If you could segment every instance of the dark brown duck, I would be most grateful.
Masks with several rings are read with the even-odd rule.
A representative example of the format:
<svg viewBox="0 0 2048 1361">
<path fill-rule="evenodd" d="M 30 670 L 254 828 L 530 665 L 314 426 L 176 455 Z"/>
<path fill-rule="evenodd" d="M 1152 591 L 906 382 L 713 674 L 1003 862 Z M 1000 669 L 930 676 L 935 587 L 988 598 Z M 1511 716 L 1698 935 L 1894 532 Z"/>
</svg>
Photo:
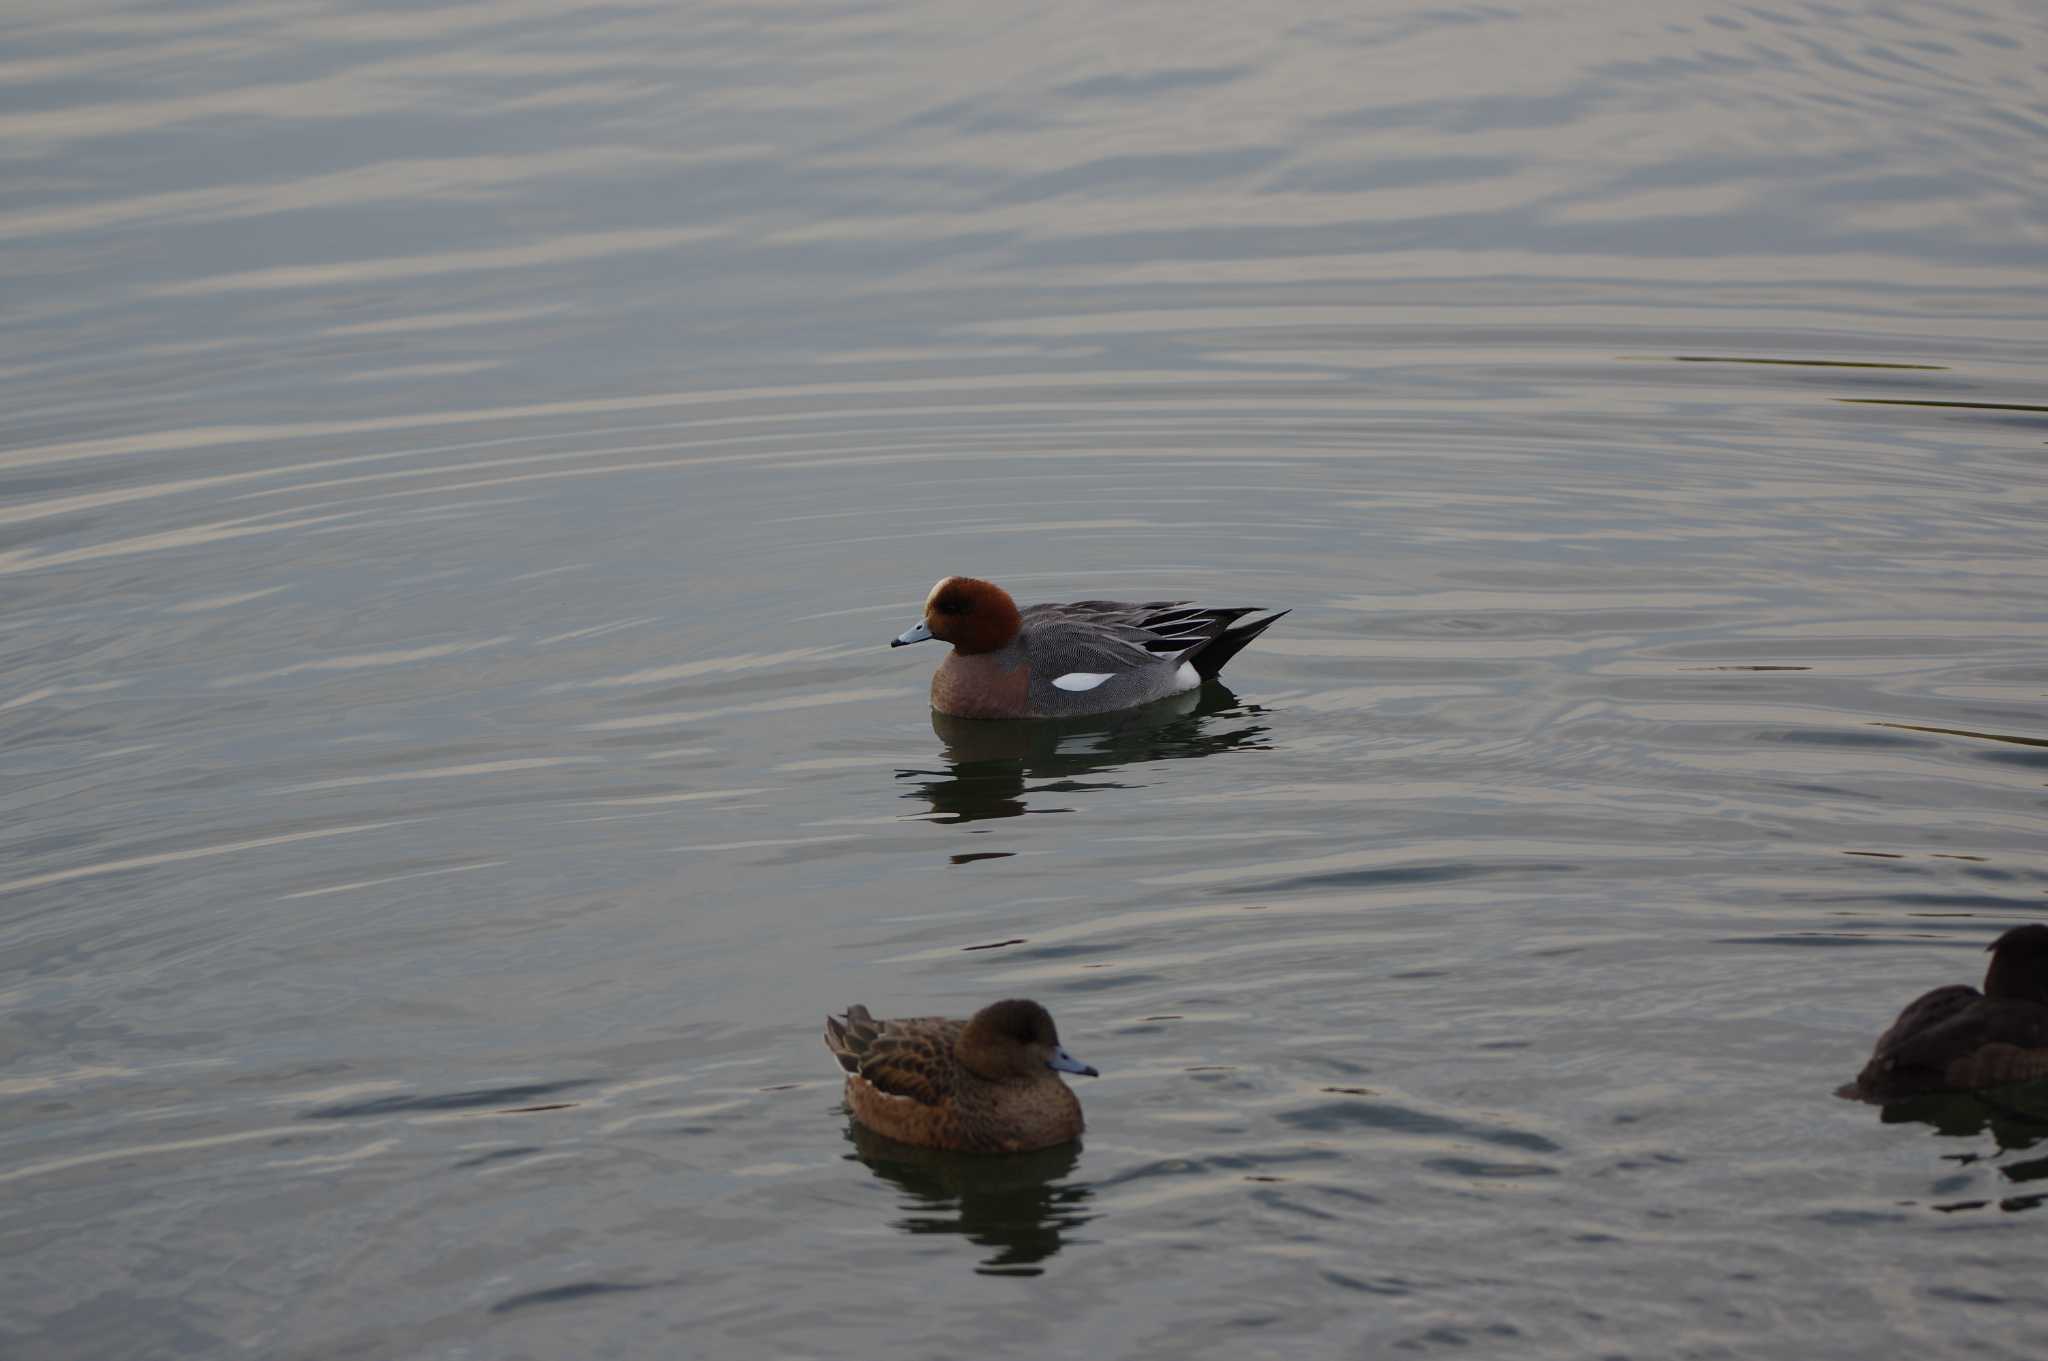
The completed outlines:
<svg viewBox="0 0 2048 1361">
<path fill-rule="evenodd" d="M 2008 930 L 1988 947 L 1992 955 L 1982 990 L 1959 984 L 1936 988 L 1910 1003 L 1878 1041 L 1870 1061 L 1841 1095 L 1880 1103 L 1921 1094 L 1982 1089 L 2048 1077 L 2048 925 L 2032 924 Z"/>
</svg>

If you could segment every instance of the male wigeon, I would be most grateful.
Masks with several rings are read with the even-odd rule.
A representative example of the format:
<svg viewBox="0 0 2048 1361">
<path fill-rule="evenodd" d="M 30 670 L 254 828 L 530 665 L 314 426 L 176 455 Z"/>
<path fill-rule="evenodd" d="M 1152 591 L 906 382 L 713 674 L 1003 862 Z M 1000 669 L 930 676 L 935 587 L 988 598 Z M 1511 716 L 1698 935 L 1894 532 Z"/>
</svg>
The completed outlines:
<svg viewBox="0 0 2048 1361">
<path fill-rule="evenodd" d="M 1959 984 L 1936 988 L 1911 1003 L 1877 1042 L 1873 1055 L 1853 1083 L 1840 1090 L 1844 1096 L 1882 1102 L 1920 1094 L 1988 1088 L 2048 1077 L 2048 925 L 2033 924 L 2009 929 L 1988 947 L 1992 955 L 1982 990 Z"/>
<path fill-rule="evenodd" d="M 857 1122 L 900 1143 L 967 1152 L 1025 1152 L 1069 1142 L 1084 1128 L 1080 1103 L 1056 1073 L 1099 1074 L 1062 1049 L 1050 1014 L 1036 1002 L 1014 998 L 985 1007 L 968 1020 L 929 1017 L 876 1021 L 864 1006 L 849 1006 L 843 1018 L 827 1016 L 824 1041 L 846 1073 L 845 1100 Z"/>
<path fill-rule="evenodd" d="M 949 575 L 931 589 L 921 621 L 891 641 L 894 647 L 936 638 L 955 647 L 933 676 L 930 704 L 939 713 L 968 718 L 1064 718 L 1121 710 L 1196 688 L 1287 610 L 1241 626 L 1235 621 L 1263 607 L 1202 608 L 1178 600 L 1137 603 L 1105 601 L 1036 604 L 1020 610 L 1004 589 L 984 580 Z"/>
</svg>

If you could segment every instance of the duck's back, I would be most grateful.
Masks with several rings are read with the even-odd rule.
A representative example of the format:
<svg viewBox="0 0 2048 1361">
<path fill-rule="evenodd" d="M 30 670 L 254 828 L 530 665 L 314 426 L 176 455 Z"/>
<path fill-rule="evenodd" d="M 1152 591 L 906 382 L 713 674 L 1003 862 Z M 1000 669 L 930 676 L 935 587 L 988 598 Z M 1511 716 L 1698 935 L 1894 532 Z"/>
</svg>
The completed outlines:
<svg viewBox="0 0 2048 1361">
<path fill-rule="evenodd" d="M 1926 1093 L 1979 1089 L 2048 1077 L 2048 1007 L 2032 1000 L 1987 996 L 1966 985 L 1950 985 L 1927 993 L 1909 1005 L 1883 1035 L 1850 1091 L 1866 1100 L 1885 1101 Z"/>
</svg>

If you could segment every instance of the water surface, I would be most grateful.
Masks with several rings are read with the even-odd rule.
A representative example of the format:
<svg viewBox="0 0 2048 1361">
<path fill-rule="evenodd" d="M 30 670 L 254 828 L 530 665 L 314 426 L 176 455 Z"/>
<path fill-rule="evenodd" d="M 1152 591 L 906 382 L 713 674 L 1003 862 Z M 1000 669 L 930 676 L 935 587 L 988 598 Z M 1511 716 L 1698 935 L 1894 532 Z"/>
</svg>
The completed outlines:
<svg viewBox="0 0 2048 1361">
<path fill-rule="evenodd" d="M 4 20 L 0 520 L 1 1340 L 22 1356 L 1282 1356 L 1450 1352 L 1527 1356 L 2034 1355 L 2043 1323 L 2040 1101 L 1955 1101 L 1881 1111 L 1832 1098 L 1897 1008 L 1927 986 L 1976 978 L 1994 933 L 2048 915 L 2046 200 L 2048 25 L 2029 4 L 1294 6 L 424 4 L 305 4 L 37 7 Z M 1028 599 L 1191 597 L 1293 610 L 1201 695 L 1070 731 L 934 722 L 924 698 L 936 648 L 889 650 L 935 577 L 986 574 Z M 818 1030 L 827 1008 L 956 1014 L 1007 994 L 1045 1001 L 1095 1080 L 1081 1146 L 992 1164 L 889 1147 L 848 1126 Z"/>
</svg>

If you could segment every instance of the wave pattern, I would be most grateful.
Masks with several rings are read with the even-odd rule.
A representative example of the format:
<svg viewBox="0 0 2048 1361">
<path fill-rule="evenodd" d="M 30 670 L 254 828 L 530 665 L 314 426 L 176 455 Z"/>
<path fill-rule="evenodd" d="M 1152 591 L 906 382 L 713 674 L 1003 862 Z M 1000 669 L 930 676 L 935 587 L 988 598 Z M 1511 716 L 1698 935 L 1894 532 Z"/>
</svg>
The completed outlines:
<svg viewBox="0 0 2048 1361">
<path fill-rule="evenodd" d="M 645 1352 L 686 1322 L 723 1356 L 909 1349 L 1176 1357 L 1478 1349 L 1576 1358 L 1673 1338 L 1679 1350 L 2032 1355 L 2044 1317 L 2027 1248 L 1959 1256 L 1954 1230 L 2037 1208 L 2046 1122 L 2011 1104 L 1877 1113 L 1827 1097 L 1916 991 L 1973 974 L 1993 931 L 2048 914 L 2043 409 L 2043 22 L 2028 6 L 1613 6 L 1222 9 L 809 4 L 678 8 L 504 0 L 380 10 L 301 0 L 285 6 L 80 4 L 4 20 L 0 521 L 0 980 L 2 1234 L 21 1268 L 0 1339 L 38 1356 Z M 931 721 L 925 654 L 887 649 L 937 575 L 988 574 L 1026 597 L 1193 594 L 1293 609 L 1210 690 L 1127 721 L 1050 733 Z M 814 1026 L 828 1004 L 926 1012 L 1033 994 L 1096 1066 L 1084 1146 L 997 1164 L 914 1156 L 847 1126 Z M 1057 1277 L 1057 1311 L 1013 1280 Z"/>
</svg>

